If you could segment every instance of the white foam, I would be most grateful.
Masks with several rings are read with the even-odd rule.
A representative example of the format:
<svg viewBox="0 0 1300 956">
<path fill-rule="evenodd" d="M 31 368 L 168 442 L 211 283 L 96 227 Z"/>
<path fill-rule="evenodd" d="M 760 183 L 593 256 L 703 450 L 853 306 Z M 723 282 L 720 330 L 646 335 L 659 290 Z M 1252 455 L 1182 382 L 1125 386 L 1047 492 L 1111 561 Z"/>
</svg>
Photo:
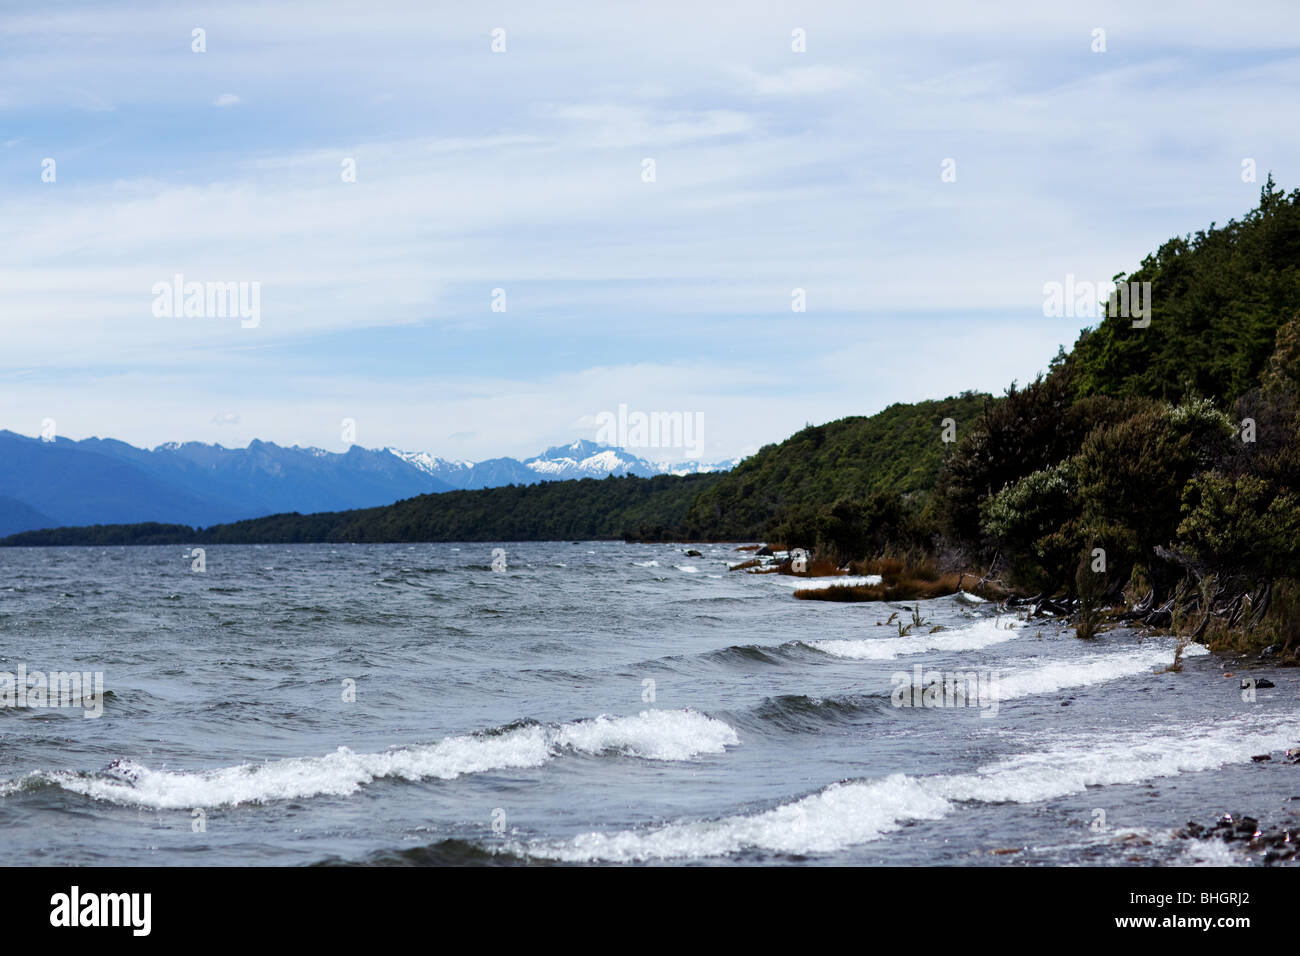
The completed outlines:
<svg viewBox="0 0 1300 956">
<path fill-rule="evenodd" d="M 933 651 L 961 651 L 981 649 L 1013 639 L 1024 622 L 1015 619 L 989 618 L 961 628 L 901 637 L 849 640 L 827 640 L 807 642 L 809 646 L 837 657 L 858 660 L 890 660 L 901 656 Z"/>
<path fill-rule="evenodd" d="M 1082 659 L 1058 661 L 1008 672 L 1000 670 L 994 696 L 1004 700 L 1052 692 L 1067 688 L 1087 686 L 1152 672 L 1157 668 L 1171 664 L 1174 656 L 1174 644 L 1162 641 L 1158 646 L 1120 652 L 1091 655 Z M 1198 644 L 1189 644 L 1183 651 L 1184 659 L 1209 654 L 1208 648 Z"/>
<path fill-rule="evenodd" d="M 698 573 L 698 568 L 694 566 L 690 566 L 676 565 L 675 568 L 680 571 L 686 573 Z"/>
<path fill-rule="evenodd" d="M 633 562 L 634 565 L 640 567 L 660 567 L 658 560 L 652 560 L 641 562 Z"/>
<path fill-rule="evenodd" d="M 1183 849 L 1179 865 L 1216 867 L 1233 866 L 1242 866 L 1250 862 L 1249 855 L 1233 845 L 1216 838 L 1207 840 L 1189 839 Z"/>
<path fill-rule="evenodd" d="M 588 833 L 561 845 L 528 847 L 529 855 L 569 861 L 627 861 L 725 856 L 753 846 L 788 853 L 833 852 L 847 845 L 871 841 L 913 819 L 938 819 L 948 812 L 951 805 L 944 799 L 926 793 L 919 781 L 899 774 L 874 783 L 834 785 L 823 791 L 763 813 L 712 821 L 675 824 L 646 832 L 626 831 L 612 834 Z"/>
<path fill-rule="evenodd" d="M 120 761 L 115 777 L 90 777 L 64 772 L 40 771 L 37 775 L 71 791 L 112 802 L 166 809 L 220 806 L 327 795 L 348 795 L 379 778 L 446 779 L 488 771 L 541 766 L 565 750 L 594 754 L 613 753 L 653 760 L 685 760 L 699 754 L 721 753 L 740 742 L 733 728 L 719 720 L 688 710 L 647 710 L 635 716 L 598 718 L 552 726 L 529 725 L 495 735 L 450 737 L 432 745 L 395 748 L 381 753 L 356 753 L 344 747 L 324 756 L 292 758 L 198 772 L 154 770 L 130 761 Z"/>
<path fill-rule="evenodd" d="M 726 747 L 738 745 L 740 741 L 734 729 L 724 722 L 687 710 L 648 710 L 635 717 L 610 718 L 602 715 L 593 720 L 562 725 L 553 736 L 554 745 L 590 753 L 617 752 L 648 759 L 671 761 L 685 760 L 699 754 L 725 752 Z"/>
<path fill-rule="evenodd" d="M 1062 736 L 1046 749 L 997 761 L 973 773 L 919 777 L 897 774 L 879 780 L 841 783 L 762 813 L 732 816 L 717 820 L 684 822 L 647 830 L 587 834 L 559 843 L 539 843 L 513 849 L 527 855 L 570 861 L 632 861 L 725 856 L 749 848 L 796 854 L 832 853 L 857 844 L 873 841 L 911 821 L 935 820 L 955 811 L 962 802 L 1034 803 L 1101 786 L 1127 784 L 1247 762 L 1253 754 L 1287 747 L 1300 731 L 1300 720 L 1293 716 L 1249 716 L 1196 725 L 1180 725 L 1174 732 L 1157 736 L 1148 730 L 1127 733 Z"/>
<path fill-rule="evenodd" d="M 839 586 L 868 586 L 881 584 L 883 580 L 882 575 L 868 575 L 862 576 L 840 575 L 806 577 L 794 575 L 787 575 L 775 574 L 772 579 L 785 586 L 800 590 L 813 590 Z"/>
</svg>

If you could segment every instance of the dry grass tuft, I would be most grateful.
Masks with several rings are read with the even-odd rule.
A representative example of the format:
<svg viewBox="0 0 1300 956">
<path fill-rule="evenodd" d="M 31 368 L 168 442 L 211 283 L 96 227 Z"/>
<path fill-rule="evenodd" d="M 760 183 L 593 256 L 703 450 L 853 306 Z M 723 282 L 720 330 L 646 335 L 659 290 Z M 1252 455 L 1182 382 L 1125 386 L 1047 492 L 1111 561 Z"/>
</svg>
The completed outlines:
<svg viewBox="0 0 1300 956">
<path fill-rule="evenodd" d="M 790 563 L 784 562 L 779 566 L 779 573 L 789 575 L 805 577 L 818 577 L 842 575 L 847 573 L 841 569 L 832 560 L 825 558 L 810 558 L 807 563 L 805 572 L 794 572 Z"/>
</svg>

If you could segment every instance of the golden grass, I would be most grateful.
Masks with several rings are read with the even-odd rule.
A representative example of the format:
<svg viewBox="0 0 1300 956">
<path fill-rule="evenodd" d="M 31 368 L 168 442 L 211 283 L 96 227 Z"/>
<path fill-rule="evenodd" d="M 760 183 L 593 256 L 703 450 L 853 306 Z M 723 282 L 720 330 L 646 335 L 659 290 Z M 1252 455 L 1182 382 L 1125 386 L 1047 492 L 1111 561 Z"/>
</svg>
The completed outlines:
<svg viewBox="0 0 1300 956">
<path fill-rule="evenodd" d="M 887 579 L 901 577 L 905 571 L 906 565 L 902 559 L 894 557 L 879 557 L 851 562 L 849 566 L 853 573 L 859 575 L 867 575 L 878 574 Z"/>
<path fill-rule="evenodd" d="M 790 564 L 783 563 L 779 568 L 779 573 L 788 575 L 808 577 L 816 577 L 842 575 L 846 573 L 837 566 L 834 561 L 824 558 L 815 558 L 808 560 L 805 572 L 797 572 L 793 571 Z"/>
</svg>

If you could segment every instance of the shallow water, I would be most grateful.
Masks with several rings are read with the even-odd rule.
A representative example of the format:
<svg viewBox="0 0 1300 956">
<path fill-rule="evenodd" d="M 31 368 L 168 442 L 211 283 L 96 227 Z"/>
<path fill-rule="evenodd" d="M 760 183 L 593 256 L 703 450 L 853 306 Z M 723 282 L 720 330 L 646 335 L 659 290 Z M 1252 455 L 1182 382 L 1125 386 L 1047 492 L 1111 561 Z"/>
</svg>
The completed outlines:
<svg viewBox="0 0 1300 956">
<path fill-rule="evenodd" d="M 795 601 L 791 578 L 727 571 L 742 556 L 726 546 L 698 545 L 702 559 L 667 544 L 515 543 L 208 547 L 205 573 L 194 573 L 182 547 L 0 550 L 0 671 L 102 671 L 106 698 L 98 720 L 76 708 L 0 707 L 0 845 L 11 862 L 70 864 L 550 863 L 573 862 L 888 864 L 1174 864 L 1251 862 L 1243 850 L 1174 839 L 1175 828 L 1231 810 L 1286 824 L 1300 807 L 1300 767 L 1281 762 L 1279 751 L 1300 743 L 1300 680 L 1293 669 L 1245 670 L 1277 684 L 1243 702 L 1235 663 L 1191 650 L 1172 674 L 1173 642 L 1120 629 L 1083 643 L 1058 626 L 950 597 L 920 603 L 921 624 L 900 637 L 914 606 Z M 929 706 L 909 690 L 920 664 L 922 685 L 933 671 L 975 676 L 971 706 Z M 491 570 L 495 547 L 507 550 L 507 570 Z"/>
</svg>

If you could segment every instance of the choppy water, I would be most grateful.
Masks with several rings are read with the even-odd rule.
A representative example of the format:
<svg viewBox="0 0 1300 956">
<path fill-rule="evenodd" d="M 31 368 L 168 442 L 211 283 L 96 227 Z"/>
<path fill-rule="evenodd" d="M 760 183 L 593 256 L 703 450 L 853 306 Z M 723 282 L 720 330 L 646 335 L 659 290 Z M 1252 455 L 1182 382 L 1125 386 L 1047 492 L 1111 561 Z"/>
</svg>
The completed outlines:
<svg viewBox="0 0 1300 956">
<path fill-rule="evenodd" d="M 792 578 L 727 572 L 731 547 L 700 545 L 704 558 L 687 558 L 679 546 L 568 542 L 517 544 L 208 547 L 204 574 L 177 547 L 0 550 L 0 671 L 102 670 L 107 694 L 98 720 L 77 709 L 0 707 L 0 848 L 11 863 L 231 865 L 235 864 L 545 862 L 981 864 L 1246 862 L 1243 851 L 1173 839 L 1174 828 L 1232 810 L 1283 823 L 1300 807 L 1300 767 L 1279 762 L 1279 751 L 1300 743 L 1300 681 L 1293 670 L 1248 670 L 1277 684 L 1248 703 L 1215 656 L 1189 654 L 1180 673 L 1155 673 L 1173 659 L 1172 641 L 1118 630 L 1086 643 L 1057 627 L 949 597 L 920 603 L 923 624 L 902 637 L 887 617 L 901 606 L 794 601 Z M 981 707 L 894 706 L 895 675 L 915 668 L 984 676 Z M 493 547 L 507 549 L 507 571 L 491 570 Z M 344 701 L 345 680 L 356 681 L 356 701 Z"/>
</svg>

